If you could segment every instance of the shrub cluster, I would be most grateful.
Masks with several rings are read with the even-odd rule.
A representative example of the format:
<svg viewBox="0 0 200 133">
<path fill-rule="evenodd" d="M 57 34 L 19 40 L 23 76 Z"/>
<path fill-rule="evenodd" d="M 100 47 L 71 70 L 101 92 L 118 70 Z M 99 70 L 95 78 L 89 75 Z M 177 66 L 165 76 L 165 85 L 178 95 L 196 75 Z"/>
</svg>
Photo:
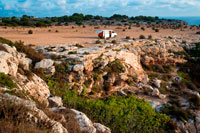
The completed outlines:
<svg viewBox="0 0 200 133">
<path fill-rule="evenodd" d="M 0 73 L 0 87 L 6 87 L 10 89 L 14 88 L 18 87 L 17 86 L 12 80 L 9 76 L 3 73 Z"/>
<path fill-rule="evenodd" d="M 143 100 L 135 98 L 134 96 L 126 97 L 111 96 L 104 99 L 89 99 L 77 96 L 75 92 L 71 91 L 64 91 L 63 94 L 64 104 L 69 107 L 74 108 L 81 111 L 85 113 L 92 119 L 96 122 L 104 123 L 107 126 L 111 128 L 112 132 L 118 133 L 119 132 L 157 132 L 166 130 L 170 130 L 171 129 L 166 129 L 168 126 L 169 121 L 170 123 L 170 118 L 164 114 L 160 114 L 156 113 L 154 109 L 152 109 L 151 105 Z"/>
</svg>

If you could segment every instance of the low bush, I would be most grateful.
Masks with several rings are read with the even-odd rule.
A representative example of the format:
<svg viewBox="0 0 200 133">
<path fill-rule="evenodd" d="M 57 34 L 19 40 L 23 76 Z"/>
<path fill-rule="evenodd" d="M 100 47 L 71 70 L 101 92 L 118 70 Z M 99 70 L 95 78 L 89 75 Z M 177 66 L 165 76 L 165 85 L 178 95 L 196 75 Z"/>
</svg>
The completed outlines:
<svg viewBox="0 0 200 133">
<path fill-rule="evenodd" d="M 116 61 L 111 62 L 107 65 L 105 69 L 110 72 L 118 72 L 119 73 L 124 72 L 124 67 L 122 63 L 118 60 L 114 60 Z"/>
<path fill-rule="evenodd" d="M 27 118 L 26 120 L 27 113 L 25 112 L 29 111 L 21 105 L 19 105 L 17 106 L 11 103 L 9 103 L 6 101 L 2 101 L 0 105 L 0 133 L 34 133 L 32 132 L 43 133 L 48 132 L 48 130 L 37 127 L 34 123 L 28 122 Z"/>
<path fill-rule="evenodd" d="M 126 39 L 130 39 L 130 36 L 126 36 L 125 40 Z"/>
<path fill-rule="evenodd" d="M 28 34 L 33 34 L 33 32 L 34 31 L 30 30 L 29 29 Z"/>
<path fill-rule="evenodd" d="M 156 113 L 149 103 L 141 99 L 138 99 L 133 96 L 128 97 L 124 97 L 112 96 L 102 99 L 89 99 L 77 96 L 75 92 L 71 91 L 67 91 L 63 92 L 63 98 L 64 104 L 68 107 L 74 108 L 83 112 L 87 114 L 90 118 L 96 122 L 102 123 L 107 126 L 111 128 L 112 132 L 118 133 L 119 132 L 125 133 L 126 132 L 156 132 L 168 130 L 167 128 L 170 127 L 168 123 L 170 123 L 170 118 L 164 114 L 160 114 Z"/>
<path fill-rule="evenodd" d="M 17 86 L 12 80 L 9 76 L 3 73 L 0 73 L 0 87 L 5 87 L 10 89 L 14 88 L 18 87 Z"/>
<path fill-rule="evenodd" d="M 152 35 L 149 35 L 148 38 L 149 39 L 151 40 L 152 39 Z"/>
<path fill-rule="evenodd" d="M 10 46 L 14 46 L 14 43 L 11 41 L 4 38 L 0 37 L 0 43 L 7 44 Z"/>
<path fill-rule="evenodd" d="M 18 52 L 25 53 L 29 59 L 30 58 L 32 61 L 33 65 L 37 62 L 38 62 L 45 58 L 46 57 L 42 54 L 38 52 L 29 46 L 24 45 L 24 42 L 20 41 L 14 43 L 11 41 L 4 38 L 0 37 L 0 43 L 4 43 L 9 45 L 10 46 L 15 46 Z"/>
<path fill-rule="evenodd" d="M 96 44 L 101 44 L 103 43 L 99 40 L 96 40 Z"/>
<path fill-rule="evenodd" d="M 140 35 L 139 38 L 140 39 L 144 39 L 147 38 L 143 35 Z"/>
<path fill-rule="evenodd" d="M 44 55 L 40 53 L 28 46 L 24 45 L 24 42 L 20 41 L 16 42 L 15 41 L 14 45 L 17 49 L 19 53 L 20 52 L 25 53 L 29 59 L 30 58 L 32 61 L 33 65 L 37 62 L 38 62 L 45 58 L 45 56 Z"/>
<path fill-rule="evenodd" d="M 112 42 L 110 43 L 117 44 L 117 41 L 116 40 L 112 40 Z"/>
<path fill-rule="evenodd" d="M 77 54 L 77 51 L 69 51 L 68 54 Z"/>
<path fill-rule="evenodd" d="M 141 27 L 141 30 L 145 31 L 145 28 L 143 27 Z"/>
<path fill-rule="evenodd" d="M 155 29 L 155 32 L 159 32 L 159 29 Z"/>
</svg>

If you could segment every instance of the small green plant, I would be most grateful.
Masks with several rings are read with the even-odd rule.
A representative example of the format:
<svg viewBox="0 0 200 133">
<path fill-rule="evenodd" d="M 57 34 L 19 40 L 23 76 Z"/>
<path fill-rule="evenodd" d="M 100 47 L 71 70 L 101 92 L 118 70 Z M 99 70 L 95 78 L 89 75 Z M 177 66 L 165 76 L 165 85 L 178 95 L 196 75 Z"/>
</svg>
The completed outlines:
<svg viewBox="0 0 200 133">
<path fill-rule="evenodd" d="M 145 31 L 145 28 L 143 27 L 141 27 L 141 30 Z"/>
<path fill-rule="evenodd" d="M 14 88 L 18 87 L 17 86 L 8 75 L 5 74 L 0 72 L 0 86 L 2 87 L 6 87 L 10 89 Z"/>
<path fill-rule="evenodd" d="M 107 66 L 109 67 L 107 68 L 111 68 L 107 71 L 117 72 L 120 73 L 120 72 L 124 72 L 124 67 L 122 63 L 118 60 L 114 60 L 116 61 L 110 62 Z"/>
<path fill-rule="evenodd" d="M 126 39 L 130 39 L 130 36 L 126 36 L 125 40 Z"/>
<path fill-rule="evenodd" d="M 78 43 L 74 46 L 81 48 L 83 48 L 83 45 L 82 45 Z"/>
<path fill-rule="evenodd" d="M 112 42 L 110 43 L 117 44 L 117 41 L 116 40 L 112 40 Z"/>
<path fill-rule="evenodd" d="M 77 54 L 77 51 L 72 51 L 68 52 L 69 56 L 71 54 Z"/>
<path fill-rule="evenodd" d="M 155 29 L 155 32 L 159 32 L 159 29 Z"/>
<path fill-rule="evenodd" d="M 29 29 L 28 34 L 33 34 L 33 32 L 34 31 L 30 30 Z"/>
<path fill-rule="evenodd" d="M 145 39 L 147 38 L 143 35 L 141 35 L 140 34 L 139 39 Z"/>
<path fill-rule="evenodd" d="M 112 49 L 112 51 L 120 52 L 122 50 L 120 49 Z"/>
<path fill-rule="evenodd" d="M 89 55 L 89 52 L 84 52 L 84 55 Z"/>
<path fill-rule="evenodd" d="M 101 44 L 103 43 L 99 40 L 96 40 L 96 44 Z"/>
<path fill-rule="evenodd" d="M 98 73 L 94 73 L 93 76 L 94 81 L 96 81 L 100 79 L 100 77 Z"/>
<path fill-rule="evenodd" d="M 152 35 L 148 35 L 148 39 L 152 40 L 150 39 L 152 39 Z"/>
</svg>

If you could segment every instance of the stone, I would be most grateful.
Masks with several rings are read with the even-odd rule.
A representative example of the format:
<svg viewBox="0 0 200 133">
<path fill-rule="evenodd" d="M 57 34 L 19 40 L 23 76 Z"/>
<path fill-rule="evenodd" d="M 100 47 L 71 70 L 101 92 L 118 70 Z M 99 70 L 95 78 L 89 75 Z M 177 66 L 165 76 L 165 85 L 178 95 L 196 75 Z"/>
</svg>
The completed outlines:
<svg viewBox="0 0 200 133">
<path fill-rule="evenodd" d="M 160 92 L 157 88 L 153 90 L 152 95 L 155 96 L 159 96 L 160 94 Z"/>
<path fill-rule="evenodd" d="M 49 59 L 43 59 L 42 61 L 38 62 L 35 64 L 35 68 L 42 68 L 46 69 L 52 66 L 53 66 L 54 62 L 53 60 Z"/>
<path fill-rule="evenodd" d="M 0 51 L 0 72 L 2 72 L 6 74 L 9 74 L 15 77 L 18 69 L 19 62 L 16 57 L 13 57 L 12 54 L 8 53 L 4 51 Z"/>
<path fill-rule="evenodd" d="M 166 95 L 162 94 L 160 94 L 159 97 L 161 99 L 165 99 L 166 97 Z"/>
<path fill-rule="evenodd" d="M 78 72 L 82 72 L 84 69 L 84 65 L 80 64 L 75 65 L 73 67 L 73 71 Z"/>
<path fill-rule="evenodd" d="M 49 87 L 47 85 L 41 78 L 34 74 L 30 75 L 32 76 L 28 78 L 27 77 L 18 73 L 17 74 L 15 81 L 21 88 L 24 88 L 21 90 L 23 94 L 23 91 L 26 91 L 27 95 L 27 96 L 31 97 L 35 100 L 39 102 L 40 104 L 46 106 L 47 108 L 48 104 L 49 104 L 47 99 L 50 95 Z"/>
<path fill-rule="evenodd" d="M 95 133 L 111 133 L 111 130 L 107 127 L 106 127 L 103 125 L 99 123 L 94 123 L 94 127 L 96 128 L 97 132 Z"/>
<path fill-rule="evenodd" d="M 55 96 L 53 97 L 49 97 L 48 99 L 49 103 L 49 107 L 58 107 L 63 106 L 62 99 L 61 97 Z"/>
<path fill-rule="evenodd" d="M 48 73 L 53 75 L 56 71 L 55 66 L 53 66 L 49 67 L 46 71 Z"/>
<path fill-rule="evenodd" d="M 154 85 L 158 88 L 160 88 L 160 85 L 162 81 L 157 79 L 157 77 L 154 81 Z"/>
</svg>

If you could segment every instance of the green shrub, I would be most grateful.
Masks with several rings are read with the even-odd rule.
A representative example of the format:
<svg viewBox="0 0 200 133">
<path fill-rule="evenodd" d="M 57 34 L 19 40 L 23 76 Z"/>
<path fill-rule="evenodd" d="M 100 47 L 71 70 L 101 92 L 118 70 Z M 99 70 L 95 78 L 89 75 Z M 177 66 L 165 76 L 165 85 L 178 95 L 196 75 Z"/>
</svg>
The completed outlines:
<svg viewBox="0 0 200 133">
<path fill-rule="evenodd" d="M 143 27 L 141 27 L 141 30 L 145 31 L 145 28 Z"/>
<path fill-rule="evenodd" d="M 159 29 L 155 29 L 155 32 L 159 32 Z"/>
<path fill-rule="evenodd" d="M 34 31 L 30 30 L 29 29 L 28 34 L 33 34 L 33 32 Z"/>
<path fill-rule="evenodd" d="M 96 81 L 100 79 L 100 77 L 98 73 L 94 73 L 93 76 L 94 81 Z"/>
<path fill-rule="evenodd" d="M 124 72 L 124 67 L 122 63 L 118 60 L 116 60 L 114 61 L 109 63 L 107 66 L 108 71 L 115 72 L 119 72 L 117 73 Z"/>
<path fill-rule="evenodd" d="M 18 87 L 17 86 L 8 75 L 5 74 L 0 72 L 0 86 L 2 87 L 6 87 L 10 89 L 14 88 Z"/>
<path fill-rule="evenodd" d="M 84 47 L 80 44 L 78 43 L 77 42 L 75 46 L 81 48 L 82 48 Z"/>
<path fill-rule="evenodd" d="M 34 49 L 31 48 L 31 47 L 24 45 L 24 42 L 20 41 L 16 42 L 15 41 L 14 45 L 18 51 L 19 52 L 25 53 L 26 54 L 28 58 L 32 59 L 33 64 L 34 64 L 40 61 L 46 57 L 42 54 L 38 52 Z"/>
<path fill-rule="evenodd" d="M 103 43 L 99 40 L 96 40 L 96 44 L 101 44 Z"/>
<path fill-rule="evenodd" d="M 126 36 L 125 40 L 126 39 L 130 39 L 130 36 Z"/>
<path fill-rule="evenodd" d="M 197 32 L 195 33 L 200 35 L 200 31 Z"/>
<path fill-rule="evenodd" d="M 69 51 L 68 54 L 77 54 L 77 51 Z"/>
<path fill-rule="evenodd" d="M 14 46 L 14 43 L 11 41 L 4 38 L 0 37 L 0 43 L 7 44 L 10 46 Z"/>
<path fill-rule="evenodd" d="M 151 40 L 152 39 L 152 35 L 149 35 L 148 38 L 149 39 Z"/>
<path fill-rule="evenodd" d="M 139 38 L 140 39 L 144 39 L 147 38 L 143 35 L 140 35 Z"/>
<path fill-rule="evenodd" d="M 143 100 L 135 98 L 134 96 L 126 97 L 122 97 L 112 96 L 102 99 L 90 99 L 79 97 L 72 91 L 67 91 L 63 92 L 63 98 L 64 104 L 68 107 L 74 108 L 83 112 L 87 114 L 90 118 L 96 122 L 102 123 L 107 126 L 111 128 L 112 132 L 117 133 L 122 132 L 120 133 L 135 132 L 157 132 L 166 130 L 170 129 L 166 129 L 169 122 L 170 122 L 170 118 L 164 114 L 160 114 L 156 113 L 149 103 Z"/>
<path fill-rule="evenodd" d="M 116 40 L 112 40 L 112 42 L 110 43 L 117 44 L 117 41 Z"/>
</svg>

